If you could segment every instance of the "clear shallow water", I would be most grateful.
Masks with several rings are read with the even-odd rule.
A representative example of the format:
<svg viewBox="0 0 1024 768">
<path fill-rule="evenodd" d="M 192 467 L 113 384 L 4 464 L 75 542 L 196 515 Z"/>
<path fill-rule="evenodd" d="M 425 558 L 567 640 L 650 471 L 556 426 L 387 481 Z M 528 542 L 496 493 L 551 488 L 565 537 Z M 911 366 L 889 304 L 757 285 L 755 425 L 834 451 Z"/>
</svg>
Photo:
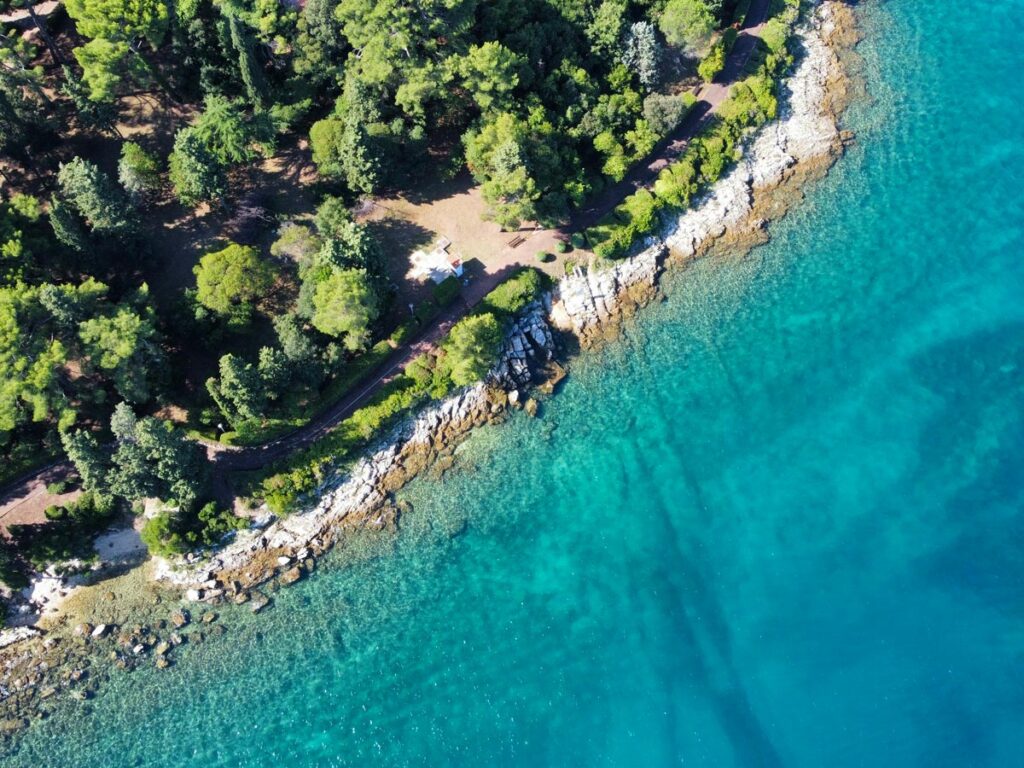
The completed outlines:
<svg viewBox="0 0 1024 768">
<path fill-rule="evenodd" d="M 481 434 L 462 449 L 463 468 L 440 481 L 420 481 L 406 494 L 415 507 L 398 538 L 369 537 L 353 544 L 365 557 L 354 565 L 329 564 L 310 580 L 278 594 L 275 609 L 256 620 L 239 611 L 225 639 L 193 648 L 170 670 L 117 675 L 94 702 L 71 704 L 33 728 L 4 766 L 540 765 L 577 766 L 1018 766 L 1024 763 L 1024 254 L 1021 2 L 927 4 L 893 0 L 865 6 L 867 83 L 876 100 L 850 116 L 861 143 L 774 233 L 774 241 L 742 262 L 701 263 L 672 281 L 669 301 L 648 312 L 626 341 L 580 366 L 540 420 L 521 419 Z"/>
</svg>

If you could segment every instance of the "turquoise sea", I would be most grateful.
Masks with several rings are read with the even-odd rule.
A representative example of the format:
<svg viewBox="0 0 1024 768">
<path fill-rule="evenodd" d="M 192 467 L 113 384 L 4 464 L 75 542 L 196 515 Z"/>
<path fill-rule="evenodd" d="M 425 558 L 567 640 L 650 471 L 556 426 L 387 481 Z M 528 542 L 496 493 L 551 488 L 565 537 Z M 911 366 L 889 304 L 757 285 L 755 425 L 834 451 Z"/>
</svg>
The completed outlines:
<svg viewBox="0 0 1024 768">
<path fill-rule="evenodd" d="M 480 433 L 461 449 L 459 467 L 441 480 L 420 479 L 405 494 L 414 506 L 397 537 L 370 535 L 352 542 L 358 561 L 336 556 L 259 618 L 225 609 L 226 637 L 184 649 L 173 668 L 116 675 L 91 702 L 69 702 L 31 728 L 4 766 L 668 766 L 747 767 L 1024 766 L 1024 127 L 1024 1 L 869 0 L 859 8 L 867 38 L 861 47 L 869 95 L 847 118 L 860 142 L 790 217 L 772 228 L 774 240 L 745 259 L 707 260 L 671 278 L 668 300 L 644 314 L 623 342 L 582 361 L 537 421 L 523 417 Z"/>
</svg>

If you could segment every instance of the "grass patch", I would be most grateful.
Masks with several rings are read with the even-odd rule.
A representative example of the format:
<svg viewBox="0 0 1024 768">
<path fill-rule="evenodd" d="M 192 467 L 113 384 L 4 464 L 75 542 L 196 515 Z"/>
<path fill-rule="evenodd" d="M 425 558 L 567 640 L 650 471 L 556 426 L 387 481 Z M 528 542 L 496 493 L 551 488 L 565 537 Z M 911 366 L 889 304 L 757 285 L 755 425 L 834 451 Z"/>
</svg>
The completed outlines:
<svg viewBox="0 0 1024 768">
<path fill-rule="evenodd" d="M 539 298 L 541 294 L 549 285 L 549 278 L 543 273 L 535 269 L 526 267 L 522 269 L 517 273 L 503 282 L 484 297 L 480 307 L 486 311 L 492 311 L 502 320 L 520 311 L 530 303 Z"/>
</svg>

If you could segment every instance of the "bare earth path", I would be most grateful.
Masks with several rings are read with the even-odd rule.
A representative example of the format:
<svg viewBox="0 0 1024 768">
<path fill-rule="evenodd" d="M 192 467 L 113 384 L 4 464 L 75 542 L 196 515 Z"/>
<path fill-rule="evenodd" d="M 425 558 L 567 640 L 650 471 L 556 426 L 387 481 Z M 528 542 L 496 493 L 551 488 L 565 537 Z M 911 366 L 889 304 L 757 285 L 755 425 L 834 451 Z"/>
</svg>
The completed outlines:
<svg viewBox="0 0 1024 768">
<path fill-rule="evenodd" d="M 755 50 L 769 10 L 770 0 L 753 0 L 741 32 L 715 81 L 698 89 L 698 101 L 678 129 L 657 145 L 647 162 L 634 167 L 624 180 L 607 188 L 573 216 L 569 224 L 559 229 L 539 229 L 520 232 L 525 239 L 517 248 L 507 244 L 500 252 L 488 256 L 485 268 L 473 277 L 462 293 L 462 300 L 440 315 L 413 340 L 399 348 L 355 390 L 294 432 L 259 446 L 241 448 L 212 443 L 205 444 L 214 466 L 215 485 L 219 496 L 227 496 L 230 490 L 227 476 L 229 472 L 263 468 L 313 443 L 358 409 L 382 385 L 397 376 L 407 363 L 420 354 L 433 349 L 448 330 L 490 291 L 520 266 L 538 266 L 532 255 L 539 250 L 553 250 L 555 242 L 594 225 L 630 194 L 653 183 L 660 171 L 681 155 L 727 97 L 731 86 L 742 74 Z M 43 509 L 57 500 L 45 491 L 46 484 L 67 476 L 71 468 L 65 461 L 35 471 L 8 485 L 0 495 L 0 529 L 13 522 L 44 522 Z"/>
</svg>

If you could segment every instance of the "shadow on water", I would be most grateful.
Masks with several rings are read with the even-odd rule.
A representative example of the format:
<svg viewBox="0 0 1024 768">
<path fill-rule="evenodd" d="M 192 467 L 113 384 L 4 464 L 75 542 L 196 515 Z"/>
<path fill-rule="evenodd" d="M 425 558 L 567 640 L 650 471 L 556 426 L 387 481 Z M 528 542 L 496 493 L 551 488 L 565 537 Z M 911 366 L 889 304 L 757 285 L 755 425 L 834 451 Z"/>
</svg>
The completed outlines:
<svg viewBox="0 0 1024 768">
<path fill-rule="evenodd" d="M 914 487 L 924 488 L 950 487 L 940 509 L 948 522 L 947 529 L 959 532 L 946 546 L 924 559 L 919 566 L 922 577 L 958 592 L 969 591 L 986 605 L 1017 615 L 1024 596 L 1024 585 L 1011 576 L 1020 568 L 1021 553 L 1018 544 L 1024 534 L 1024 522 L 1018 512 L 1024 502 L 1019 458 L 1024 448 L 1024 390 L 1020 385 L 1024 364 L 1024 323 L 1010 323 L 937 344 L 908 361 L 919 385 L 941 403 L 921 433 L 916 454 L 920 459 L 915 471 Z M 986 510 L 986 526 L 971 525 L 978 510 Z"/>
<path fill-rule="evenodd" d="M 666 590 L 667 615 L 671 615 L 679 635 L 681 651 L 674 656 L 676 661 L 688 662 L 690 672 L 700 683 L 723 731 L 728 738 L 738 765 L 760 768 L 780 768 L 783 764 L 769 733 L 760 720 L 752 705 L 740 674 L 734 664 L 728 622 L 701 567 L 701 557 L 684 544 L 685 538 L 669 514 L 670 508 L 660 496 L 660 488 L 651 480 L 655 469 L 644 465 L 645 451 L 629 437 L 631 444 L 628 453 L 638 463 L 623 468 L 634 488 L 657 509 L 657 517 L 650 521 L 660 528 L 658 539 L 673 555 L 661 561 L 673 564 L 673 569 L 664 569 L 654 580 Z M 700 498 L 699 484 L 691 484 Z M 669 502 L 676 507 L 680 506 L 677 498 Z"/>
</svg>

